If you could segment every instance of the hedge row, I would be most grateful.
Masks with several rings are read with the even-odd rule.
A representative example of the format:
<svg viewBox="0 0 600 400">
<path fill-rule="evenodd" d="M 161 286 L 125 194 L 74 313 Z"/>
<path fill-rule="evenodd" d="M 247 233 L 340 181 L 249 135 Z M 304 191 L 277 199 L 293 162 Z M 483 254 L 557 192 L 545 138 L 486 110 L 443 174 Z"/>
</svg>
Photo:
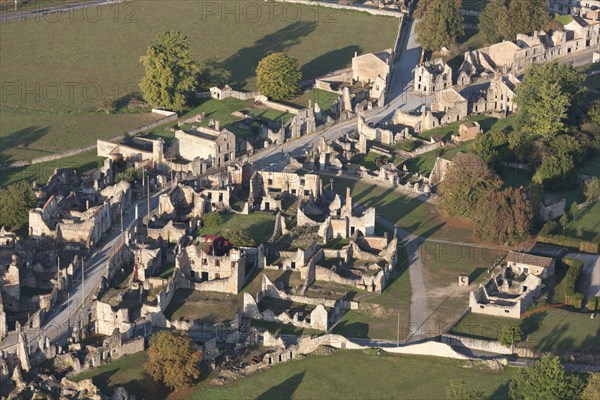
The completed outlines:
<svg viewBox="0 0 600 400">
<path fill-rule="evenodd" d="M 585 241 L 570 237 L 562 235 L 547 235 L 539 234 L 537 237 L 537 241 L 543 243 L 556 245 L 578 250 L 584 252 L 598 254 L 600 245 L 599 245 L 598 241 L 591 242 L 589 241 Z"/>
<path fill-rule="evenodd" d="M 568 268 L 565 277 L 563 278 L 565 294 L 565 301 L 569 304 L 578 309 L 581 309 L 584 297 L 582 293 L 576 293 L 575 288 L 578 280 L 583 269 L 583 261 L 578 259 L 568 258 L 563 258 L 562 261 L 563 265 Z"/>
</svg>

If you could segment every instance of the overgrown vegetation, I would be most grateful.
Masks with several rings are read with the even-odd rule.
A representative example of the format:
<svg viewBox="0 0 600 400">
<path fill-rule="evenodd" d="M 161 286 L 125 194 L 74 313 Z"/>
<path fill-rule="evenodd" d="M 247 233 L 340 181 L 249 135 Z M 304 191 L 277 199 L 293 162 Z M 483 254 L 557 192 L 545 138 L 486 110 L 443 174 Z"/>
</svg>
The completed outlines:
<svg viewBox="0 0 600 400">
<path fill-rule="evenodd" d="M 30 183 L 26 181 L 21 181 L 7 187 L 6 189 L 0 189 L 0 226 L 4 226 L 10 229 L 18 229 L 28 223 L 28 216 L 29 210 L 35 207 L 37 200 Z"/>
</svg>

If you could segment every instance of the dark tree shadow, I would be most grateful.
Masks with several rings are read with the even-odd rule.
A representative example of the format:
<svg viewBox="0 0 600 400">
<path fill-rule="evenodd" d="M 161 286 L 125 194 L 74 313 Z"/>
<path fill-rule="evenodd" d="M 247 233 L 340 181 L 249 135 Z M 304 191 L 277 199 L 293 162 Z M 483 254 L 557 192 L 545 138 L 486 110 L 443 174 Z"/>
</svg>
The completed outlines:
<svg viewBox="0 0 600 400">
<path fill-rule="evenodd" d="M 304 371 L 289 378 L 277 385 L 269 389 L 255 398 L 258 400 L 266 400 L 273 399 L 280 400 L 291 399 L 294 393 L 298 387 L 302 382 L 306 371 Z"/>
<path fill-rule="evenodd" d="M 10 148 L 17 147 L 21 149 L 30 147 L 29 146 L 33 143 L 48 133 L 49 129 L 48 127 L 42 127 L 32 126 L 4 135 L 0 135 L 0 163 L 11 161 L 11 159 L 6 157 L 3 152 Z M 35 152 L 43 152 L 43 150 L 36 149 Z"/>
<path fill-rule="evenodd" d="M 479 268 L 474 269 L 469 276 L 469 281 L 472 282 L 473 282 L 479 278 L 487 269 L 482 267 L 477 267 Z"/>
<path fill-rule="evenodd" d="M 341 69 L 349 65 L 355 53 L 360 54 L 361 50 L 360 46 L 352 45 L 326 53 L 310 61 L 302 66 L 301 69 L 302 75 L 304 79 L 321 75 L 330 71 Z"/>
<path fill-rule="evenodd" d="M 237 89 L 245 87 L 248 79 L 255 75 L 255 70 L 260 60 L 267 55 L 274 52 L 283 52 L 300 43 L 302 37 L 306 36 L 316 29 L 317 24 L 314 22 L 298 21 L 291 24 L 286 27 L 281 29 L 258 40 L 251 46 L 243 48 L 223 62 L 224 67 L 231 72 L 232 80 L 231 86 Z"/>
<path fill-rule="evenodd" d="M 339 334 L 343 335 L 347 337 L 362 338 L 369 338 L 369 325 L 365 323 L 358 322 L 350 323 L 347 321 L 341 321 L 333 328 L 333 333 Z"/>
</svg>

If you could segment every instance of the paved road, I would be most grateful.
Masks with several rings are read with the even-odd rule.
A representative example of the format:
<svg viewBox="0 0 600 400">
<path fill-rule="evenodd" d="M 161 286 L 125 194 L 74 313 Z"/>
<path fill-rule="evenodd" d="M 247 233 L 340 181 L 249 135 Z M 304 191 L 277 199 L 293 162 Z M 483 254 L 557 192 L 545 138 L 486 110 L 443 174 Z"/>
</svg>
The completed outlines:
<svg viewBox="0 0 600 400">
<path fill-rule="evenodd" d="M 62 341 L 68 336 L 69 326 L 69 320 L 76 320 L 79 315 L 82 304 L 82 286 L 80 281 L 69 292 L 69 300 L 56 305 L 52 311 L 46 317 L 41 332 L 26 332 L 26 338 L 33 350 L 37 345 L 39 338 L 45 336 L 52 342 Z M 93 252 L 89 258 L 84 260 L 85 274 L 85 294 L 87 299 L 95 294 L 100 285 L 103 274 L 107 266 L 107 262 L 122 242 L 122 236 L 120 228 L 111 230 L 100 248 Z M 125 230 L 129 230 L 135 221 L 135 205 L 127 210 L 124 216 L 124 224 Z M 8 349 L 15 345 L 17 340 L 14 334 L 3 339 L 1 349 Z M 140 218 L 147 214 L 147 199 L 138 201 Z M 163 192 L 158 192 L 151 197 L 150 207 L 153 211 L 158 205 L 158 196 Z M 120 227 L 120 220 L 113 226 Z"/>
</svg>

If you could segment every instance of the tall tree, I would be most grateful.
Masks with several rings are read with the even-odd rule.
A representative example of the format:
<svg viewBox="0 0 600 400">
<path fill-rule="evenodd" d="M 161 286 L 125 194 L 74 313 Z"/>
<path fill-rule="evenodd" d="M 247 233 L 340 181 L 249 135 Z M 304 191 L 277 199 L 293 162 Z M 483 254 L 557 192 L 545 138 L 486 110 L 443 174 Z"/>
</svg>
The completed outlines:
<svg viewBox="0 0 600 400">
<path fill-rule="evenodd" d="M 461 4 L 461 0 L 420 0 L 415 11 L 415 18 L 420 19 L 415 26 L 419 44 L 426 49 L 436 51 L 453 44 L 458 36 L 464 34 L 464 19 L 460 11 Z"/>
<path fill-rule="evenodd" d="M 478 202 L 484 195 L 490 191 L 496 191 L 501 187 L 502 183 L 500 179 L 487 165 L 487 164 L 476 155 L 471 153 L 459 154 L 454 158 L 453 165 L 449 167 L 445 177 L 440 186 L 440 201 L 438 205 L 439 210 L 445 215 L 466 217 L 468 218 L 473 216 Z"/>
<path fill-rule="evenodd" d="M 510 396 L 513 400 L 574 400 L 578 399 L 583 387 L 581 380 L 576 376 L 565 372 L 563 367 L 558 357 L 554 356 L 545 355 L 532 366 L 527 368 L 522 368 L 515 373 L 510 383 L 510 388 L 509 392 Z"/>
<path fill-rule="evenodd" d="M 486 6 L 480 15 L 479 24 L 479 28 L 488 41 L 495 43 L 501 40 L 515 40 L 518 33 L 528 34 L 545 29 L 550 19 L 546 6 L 545 0 L 491 0 Z"/>
<path fill-rule="evenodd" d="M 475 236 L 484 241 L 500 244 L 508 244 L 513 245 L 521 242 L 528 238 L 531 227 L 532 215 L 531 207 L 524 197 L 520 190 L 512 188 L 507 188 L 501 191 L 488 191 L 485 195 L 481 197 L 476 207 L 476 211 L 474 215 L 475 226 L 474 231 Z"/>
<path fill-rule="evenodd" d="M 189 48 L 189 39 L 180 32 L 169 31 L 156 35 L 154 44 L 148 48 L 147 54 L 140 59 L 145 69 L 145 75 L 139 84 L 145 100 L 154 107 L 167 109 L 175 111 L 182 111 L 185 107 L 189 96 L 197 87 L 197 78 L 199 70 L 197 63 L 193 59 L 192 54 Z"/>
<path fill-rule="evenodd" d="M 541 185 L 545 188 L 555 190 L 566 189 L 570 188 L 576 184 L 576 177 L 574 169 L 574 163 L 572 157 L 568 156 L 546 155 L 537 169 L 532 179 L 533 182 Z"/>
<path fill-rule="evenodd" d="M 586 386 L 581 396 L 583 400 L 600 400 L 600 373 L 591 373 L 588 378 Z"/>
<path fill-rule="evenodd" d="M 199 378 L 200 374 L 200 370 L 199 365 L 202 359 L 202 353 L 195 346 L 190 337 L 181 332 L 162 331 L 151 337 L 150 344 L 148 351 L 149 360 L 144 366 L 147 373 L 156 381 L 161 382 L 171 389 L 181 389 L 190 386 L 194 380 Z"/>
<path fill-rule="evenodd" d="M 551 63 L 531 65 L 526 71 L 523 83 L 517 87 L 516 101 L 519 105 L 517 113 L 517 124 L 521 131 L 534 136 L 540 136 L 544 139 L 548 139 L 564 131 L 568 123 L 581 114 L 581 104 L 584 90 L 582 84 L 586 77 L 569 65 L 552 62 Z"/>
<path fill-rule="evenodd" d="M 258 90 L 264 95 L 275 100 L 287 100 L 292 98 L 298 93 L 299 89 L 298 83 L 302 76 L 299 67 L 298 60 L 280 52 L 271 54 L 265 57 L 260 61 L 256 70 Z"/>
<path fill-rule="evenodd" d="M 495 43 L 508 37 L 510 28 L 510 22 L 508 18 L 508 0 L 490 0 L 480 15 L 478 27 L 480 31 L 489 42 Z"/>
<path fill-rule="evenodd" d="M 28 223 L 29 210 L 35 207 L 37 199 L 30 185 L 27 181 L 23 180 L 9 186 L 5 189 L 0 189 L 0 226 L 4 226 L 17 229 Z"/>
<path fill-rule="evenodd" d="M 518 343 L 522 340 L 522 330 L 520 322 L 518 322 L 510 325 L 503 326 L 500 332 L 498 339 L 501 344 L 508 347 L 512 348 Z"/>
</svg>

